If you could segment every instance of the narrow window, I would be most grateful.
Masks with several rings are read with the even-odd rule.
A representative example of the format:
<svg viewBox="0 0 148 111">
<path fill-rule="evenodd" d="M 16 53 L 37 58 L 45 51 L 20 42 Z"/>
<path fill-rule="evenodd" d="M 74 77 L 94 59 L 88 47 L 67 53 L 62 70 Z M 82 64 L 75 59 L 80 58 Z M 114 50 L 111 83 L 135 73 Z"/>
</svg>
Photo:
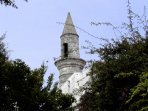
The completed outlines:
<svg viewBox="0 0 148 111">
<path fill-rule="evenodd" d="M 65 43 L 63 44 L 64 48 L 64 57 L 68 57 L 68 43 Z"/>
<path fill-rule="evenodd" d="M 70 81 L 68 81 L 68 91 L 70 94 Z"/>
</svg>

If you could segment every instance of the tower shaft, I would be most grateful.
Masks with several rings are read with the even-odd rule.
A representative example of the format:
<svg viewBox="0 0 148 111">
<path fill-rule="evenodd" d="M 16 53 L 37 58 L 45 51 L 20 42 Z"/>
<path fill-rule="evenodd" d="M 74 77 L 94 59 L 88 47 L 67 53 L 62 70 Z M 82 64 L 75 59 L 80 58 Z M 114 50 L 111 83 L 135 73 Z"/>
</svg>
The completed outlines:
<svg viewBox="0 0 148 111">
<path fill-rule="evenodd" d="M 73 24 L 73 22 L 70 14 L 69 12 L 65 23 L 63 32 L 61 36 L 61 56 L 59 60 L 55 61 L 55 65 L 56 65 L 59 71 L 60 75 L 59 74 L 60 86 L 61 86 L 66 82 L 71 75 L 76 72 L 82 72 L 83 69 L 86 63 L 83 59 L 80 58 L 79 47 L 79 37 Z"/>
</svg>

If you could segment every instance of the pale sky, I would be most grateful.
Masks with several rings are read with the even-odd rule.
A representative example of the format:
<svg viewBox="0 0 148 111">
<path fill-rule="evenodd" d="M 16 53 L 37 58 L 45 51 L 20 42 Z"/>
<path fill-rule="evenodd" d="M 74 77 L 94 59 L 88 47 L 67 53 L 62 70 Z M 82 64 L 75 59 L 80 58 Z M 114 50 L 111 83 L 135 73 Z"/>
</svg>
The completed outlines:
<svg viewBox="0 0 148 111">
<path fill-rule="evenodd" d="M 27 3 L 22 0 L 16 0 L 16 5 L 20 8 L 16 9 L 11 7 L 6 7 L 0 4 L 0 35 L 6 32 L 6 37 L 5 41 L 10 51 L 10 58 L 14 60 L 18 58 L 21 59 L 33 69 L 39 67 L 43 61 L 50 61 L 46 64 L 48 65 L 48 69 L 47 73 L 45 77 L 46 79 L 50 73 L 55 73 L 55 79 L 58 80 L 58 71 L 54 64 L 53 57 L 60 57 L 60 36 L 62 33 L 64 26 L 56 23 L 57 22 L 65 22 L 66 18 L 68 12 L 70 12 L 75 25 L 94 35 L 98 37 L 102 37 L 107 38 L 115 37 L 111 28 L 107 27 L 101 27 L 91 26 L 90 22 L 110 22 L 118 26 L 122 24 L 123 22 L 127 21 L 127 0 L 30 0 Z M 94 59 L 94 57 L 89 55 L 85 54 L 85 51 L 81 47 L 87 45 L 84 40 L 88 40 L 97 46 L 101 43 L 101 41 L 92 37 L 80 30 L 76 29 L 80 39 L 81 58 L 86 59 L 84 60 Z M 148 0 L 131 0 L 132 6 L 133 11 L 141 16 L 143 13 L 144 6 L 146 6 L 148 11 Z"/>
</svg>

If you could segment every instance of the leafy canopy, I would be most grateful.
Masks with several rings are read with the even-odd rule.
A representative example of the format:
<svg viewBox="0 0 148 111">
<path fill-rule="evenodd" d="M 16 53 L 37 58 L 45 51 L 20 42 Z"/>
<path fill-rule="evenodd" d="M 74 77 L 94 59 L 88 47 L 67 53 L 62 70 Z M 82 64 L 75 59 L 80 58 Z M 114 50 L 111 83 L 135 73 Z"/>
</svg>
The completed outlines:
<svg viewBox="0 0 148 111">
<path fill-rule="evenodd" d="M 99 60 L 93 62 L 90 73 L 91 79 L 90 87 L 86 90 L 85 94 L 81 97 L 80 103 L 78 106 L 80 109 L 80 111 L 136 111 L 147 111 L 148 109 L 148 92 L 147 94 L 148 84 L 147 78 L 148 70 L 148 28 L 147 24 L 148 20 L 143 19 L 132 11 L 131 8 L 129 0 L 128 2 L 128 16 L 129 22 L 128 24 L 124 23 L 122 28 L 124 27 L 126 31 L 125 34 L 121 34 L 120 39 L 112 39 L 112 41 L 108 41 L 98 48 L 94 47 L 90 47 L 90 53 L 93 54 L 98 54 L 99 58 Z M 133 24 L 135 23 L 134 19 L 138 20 L 140 27 L 136 26 L 134 26 L 139 24 Z M 117 27 L 114 27 L 110 22 L 105 25 L 109 25 L 113 26 L 113 29 L 117 29 Z M 143 37 L 141 33 L 140 35 L 140 30 L 144 30 L 142 31 L 146 34 Z M 102 25 L 102 23 L 97 23 L 99 24 L 92 23 L 95 25 Z"/>
<path fill-rule="evenodd" d="M 5 5 L 6 6 L 11 6 L 15 8 L 18 8 L 16 4 L 15 5 L 15 0 L 0 0 L 0 3 Z M 25 0 L 23 1 L 27 1 L 29 0 Z"/>
<path fill-rule="evenodd" d="M 20 111 L 61 111 L 72 110 L 72 104 L 75 100 L 72 95 L 64 94 L 63 95 L 61 91 L 58 87 L 58 83 L 53 84 L 53 74 L 50 75 L 48 79 L 47 85 L 43 87 L 44 81 L 43 77 L 46 72 L 47 68 L 43 63 L 41 67 L 33 70 L 31 70 L 29 66 L 25 64 L 26 63 L 19 59 L 13 60 L 9 60 L 7 55 L 7 51 L 5 47 L 5 45 L 2 38 L 0 38 L 0 111 L 5 111 L 16 110 L 17 107 Z"/>
</svg>

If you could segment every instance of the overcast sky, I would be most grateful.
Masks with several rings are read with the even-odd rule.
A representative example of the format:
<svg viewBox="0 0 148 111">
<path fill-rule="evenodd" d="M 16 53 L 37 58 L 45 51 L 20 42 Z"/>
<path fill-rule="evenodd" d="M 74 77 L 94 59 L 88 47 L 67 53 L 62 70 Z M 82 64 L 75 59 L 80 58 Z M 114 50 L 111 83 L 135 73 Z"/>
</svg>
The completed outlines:
<svg viewBox="0 0 148 111">
<path fill-rule="evenodd" d="M 16 5 L 20 8 L 16 9 L 11 7 L 6 7 L 0 4 L 0 35 L 6 32 L 6 37 L 5 41 L 10 51 L 10 58 L 14 60 L 18 58 L 24 61 L 33 69 L 39 67 L 43 61 L 50 61 L 46 64 L 48 65 L 48 70 L 45 78 L 47 78 L 50 73 L 54 73 L 57 81 L 58 75 L 58 71 L 55 67 L 53 57 L 60 57 L 60 36 L 62 33 L 64 26 L 55 22 L 65 22 L 66 18 L 68 12 L 70 12 L 75 25 L 95 36 L 100 37 L 108 38 L 115 37 L 111 28 L 107 27 L 97 27 L 90 24 L 92 22 L 110 22 L 118 26 L 122 24 L 123 22 L 127 21 L 127 0 L 30 0 L 27 3 L 22 0 L 16 0 Z M 101 41 L 92 37 L 80 30 L 76 29 L 80 37 L 81 58 L 86 60 L 91 59 L 95 58 L 86 54 L 85 55 L 85 51 L 81 47 L 86 45 L 85 40 L 89 40 L 90 41 L 97 46 Z M 132 6 L 133 11 L 141 16 L 143 13 L 144 6 L 148 7 L 148 0 L 131 0 Z"/>
</svg>

